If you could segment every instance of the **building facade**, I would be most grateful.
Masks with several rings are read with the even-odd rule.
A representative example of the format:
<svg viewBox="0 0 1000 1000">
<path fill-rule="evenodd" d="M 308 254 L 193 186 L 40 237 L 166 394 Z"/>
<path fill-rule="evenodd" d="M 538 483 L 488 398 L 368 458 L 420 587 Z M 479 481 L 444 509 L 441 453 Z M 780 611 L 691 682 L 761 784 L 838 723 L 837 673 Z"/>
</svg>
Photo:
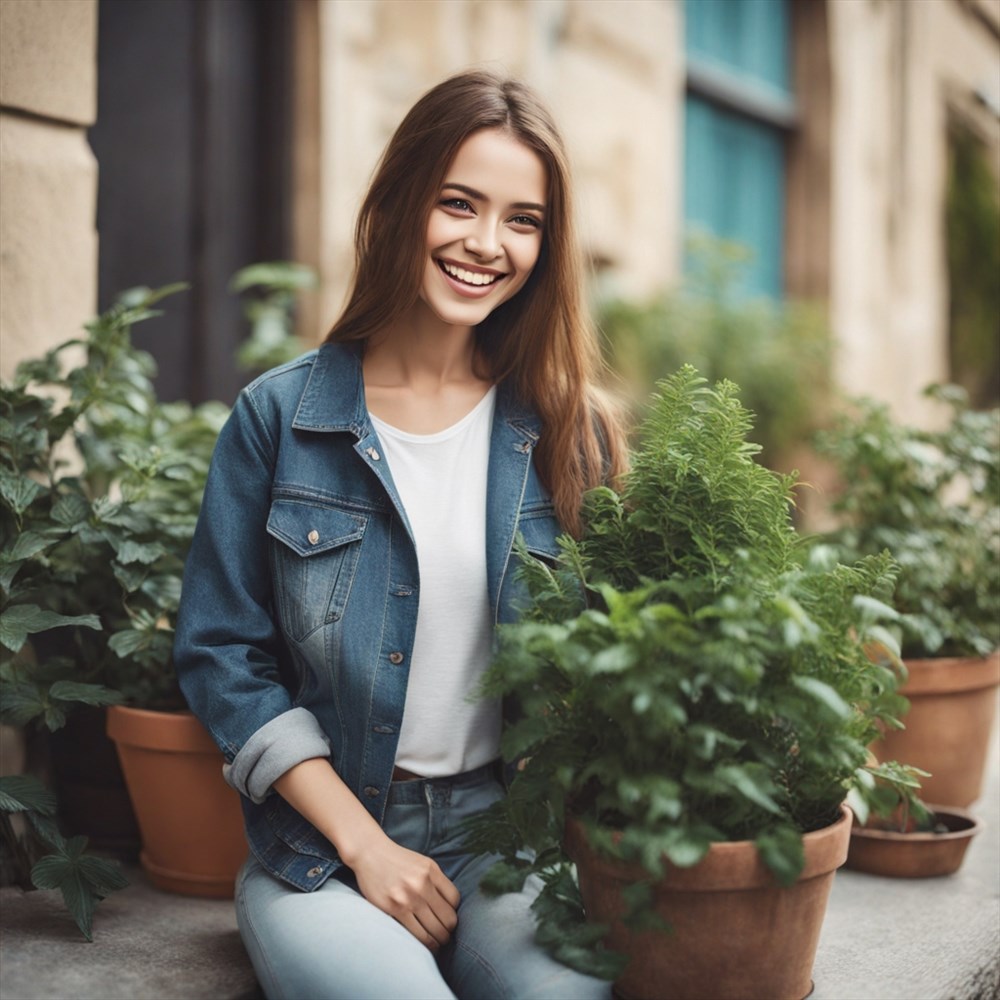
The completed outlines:
<svg viewBox="0 0 1000 1000">
<path fill-rule="evenodd" d="M 1000 175 L 1000 0 L 287 0 L 289 97 L 287 193 L 287 246 L 291 256 L 318 269 L 321 288 L 303 305 L 302 330 L 318 340 L 337 314 L 350 278 L 354 214 L 383 145 L 414 98 L 447 74 L 472 65 L 506 70 L 536 86 L 551 104 L 569 145 L 579 194 L 581 229 L 599 294 L 643 298 L 676 285 L 684 272 L 686 235 L 700 227 L 750 245 L 754 253 L 744 293 L 822 302 L 835 337 L 835 378 L 841 388 L 887 400 L 903 417 L 924 419 L 917 391 L 927 383 L 949 378 L 949 287 L 945 225 L 951 137 L 957 127 L 972 135 Z M 0 0 L 2 72 L 0 97 L 3 269 L 3 373 L 42 337 L 62 337 L 93 309 L 96 288 L 95 167 L 83 131 L 101 111 L 95 97 L 97 0 Z M 260 8 L 253 0 L 201 0 L 201 10 L 225 3 Z"/>
</svg>

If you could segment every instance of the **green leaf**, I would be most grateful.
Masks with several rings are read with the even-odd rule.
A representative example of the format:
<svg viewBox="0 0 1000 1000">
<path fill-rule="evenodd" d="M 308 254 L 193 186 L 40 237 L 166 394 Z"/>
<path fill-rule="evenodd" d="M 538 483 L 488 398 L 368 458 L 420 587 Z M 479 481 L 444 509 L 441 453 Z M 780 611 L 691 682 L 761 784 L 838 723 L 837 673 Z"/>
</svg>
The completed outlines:
<svg viewBox="0 0 1000 1000">
<path fill-rule="evenodd" d="M 21 515 L 45 489 L 42 485 L 26 476 L 14 475 L 3 469 L 0 478 L 0 496 L 17 516 Z"/>
<path fill-rule="evenodd" d="M 771 796 L 771 780 L 764 775 L 751 773 L 748 767 L 737 765 L 731 765 L 718 769 L 718 777 L 729 784 L 741 793 L 747 799 L 771 813 L 780 814 L 781 809 Z"/>
<path fill-rule="evenodd" d="M 0 716 L 5 722 L 15 725 L 25 725 L 33 719 L 45 715 L 48 706 L 43 693 L 36 684 L 32 683 L 3 679 L 0 683 Z"/>
<path fill-rule="evenodd" d="M 133 540 L 126 540 L 117 547 L 117 558 L 120 563 L 127 564 L 137 562 L 148 565 L 154 562 L 166 552 L 164 546 L 158 542 L 146 543 L 137 542 Z"/>
<path fill-rule="evenodd" d="M 16 560 L 26 560 L 37 554 L 50 544 L 50 540 L 37 532 L 28 530 L 20 534 L 8 553 L 3 554 L 5 559 Z"/>
<path fill-rule="evenodd" d="M 62 680 L 54 683 L 49 690 L 50 696 L 61 701 L 70 702 L 77 702 L 93 706 L 102 706 L 120 704 L 123 700 L 121 693 L 99 684 L 87 683 Z"/>
<path fill-rule="evenodd" d="M 709 850 L 710 844 L 707 839 L 690 834 L 683 828 L 676 828 L 669 831 L 665 846 L 665 853 L 672 864 L 682 868 L 692 867 L 703 859 Z"/>
<path fill-rule="evenodd" d="M 59 889 L 68 909 L 87 940 L 92 942 L 92 921 L 96 904 L 111 892 L 126 887 L 128 882 L 111 862 L 83 855 L 87 842 L 85 837 L 72 837 L 55 852 L 40 859 L 31 870 L 32 883 L 39 889 Z"/>
<path fill-rule="evenodd" d="M 520 892 L 530 871 L 530 866 L 524 862 L 517 864 L 502 860 L 490 867 L 480 881 L 480 887 L 488 896 L 495 896 L 510 892 Z"/>
<path fill-rule="evenodd" d="M 98 896 L 105 899 L 112 892 L 127 888 L 130 883 L 117 864 L 102 858 L 85 855 L 80 858 L 80 869 L 84 878 Z"/>
<path fill-rule="evenodd" d="M 793 684 L 819 702 L 839 718 L 844 719 L 850 718 L 852 711 L 850 707 L 832 687 L 819 679 L 810 676 L 794 675 L 792 679 Z"/>
<path fill-rule="evenodd" d="M 98 630 L 102 627 L 98 617 L 91 614 L 76 616 L 68 616 L 45 610 L 33 604 L 12 605 L 0 613 L 0 642 L 14 653 L 21 649 L 28 635 L 54 628 L 70 626 L 84 627 Z"/>
<path fill-rule="evenodd" d="M 51 516 L 54 521 L 68 527 L 74 526 L 88 519 L 92 510 L 86 498 L 77 493 L 67 493 L 60 496 L 52 508 Z"/>
<path fill-rule="evenodd" d="M 54 816 L 56 808 L 56 796 L 36 778 L 26 775 L 10 775 L 0 777 L 0 811 L 9 812 L 19 812 L 31 810 L 47 816 Z"/>
<path fill-rule="evenodd" d="M 778 826 L 760 834 L 754 841 L 763 863 L 772 871 L 780 885 L 787 887 L 794 883 L 802 871 L 804 864 L 804 850 L 801 834 L 790 826 Z"/>
<path fill-rule="evenodd" d="M 616 644 L 603 649 L 592 658 L 589 664 L 589 670 L 592 674 L 619 673 L 629 669 L 636 663 L 636 650 L 634 646 L 623 644 Z"/>
<path fill-rule="evenodd" d="M 124 659 L 145 648 L 150 644 L 151 638 L 148 632 L 130 628 L 116 632 L 108 640 L 108 646 L 118 657 Z"/>
<path fill-rule="evenodd" d="M 229 289 L 238 292 L 254 286 L 262 286 L 267 289 L 293 290 L 313 287 L 316 283 L 316 277 L 313 271 L 304 265 L 291 262 L 264 262 L 247 266 L 236 272 L 230 281 Z"/>
</svg>

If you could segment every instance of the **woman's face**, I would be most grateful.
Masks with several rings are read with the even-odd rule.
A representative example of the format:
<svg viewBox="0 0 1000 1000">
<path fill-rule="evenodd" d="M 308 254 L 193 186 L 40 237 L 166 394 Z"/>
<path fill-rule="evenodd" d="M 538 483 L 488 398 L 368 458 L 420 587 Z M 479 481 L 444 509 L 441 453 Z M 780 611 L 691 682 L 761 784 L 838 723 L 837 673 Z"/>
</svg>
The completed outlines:
<svg viewBox="0 0 1000 1000">
<path fill-rule="evenodd" d="M 447 172 L 436 203 L 430 213 L 426 237 L 426 261 L 419 297 L 444 323 L 472 328 L 521 289 L 536 263 L 542 246 L 548 173 L 539 155 L 510 135 L 494 128 L 475 132 L 463 142 Z"/>
</svg>

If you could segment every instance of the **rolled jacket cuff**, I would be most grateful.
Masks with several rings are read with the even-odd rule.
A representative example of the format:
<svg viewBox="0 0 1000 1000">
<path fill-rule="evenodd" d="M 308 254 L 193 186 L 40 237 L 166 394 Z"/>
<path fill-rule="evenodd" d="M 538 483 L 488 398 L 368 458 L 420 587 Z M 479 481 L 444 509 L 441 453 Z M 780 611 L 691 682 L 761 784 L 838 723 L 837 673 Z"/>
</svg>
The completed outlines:
<svg viewBox="0 0 1000 1000">
<path fill-rule="evenodd" d="M 255 732 L 237 754 L 231 764 L 223 765 L 223 775 L 228 784 L 259 805 L 270 793 L 273 782 L 293 766 L 308 759 L 328 756 L 330 742 L 313 713 L 301 706 L 285 712 L 271 720 Z"/>
</svg>

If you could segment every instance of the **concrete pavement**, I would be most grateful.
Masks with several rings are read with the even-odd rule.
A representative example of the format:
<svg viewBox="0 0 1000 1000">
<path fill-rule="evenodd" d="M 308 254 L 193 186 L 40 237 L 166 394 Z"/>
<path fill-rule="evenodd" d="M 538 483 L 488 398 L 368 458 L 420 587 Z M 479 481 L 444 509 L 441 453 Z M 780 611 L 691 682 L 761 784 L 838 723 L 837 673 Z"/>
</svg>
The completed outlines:
<svg viewBox="0 0 1000 1000">
<path fill-rule="evenodd" d="M 136 868 L 127 870 L 133 885 L 99 905 L 94 921 L 95 943 L 85 942 L 66 913 L 56 891 L 23 893 L 13 888 L 0 890 L 0 1000 L 257 1000 L 261 995 L 238 937 L 232 904 L 166 894 L 150 887 Z M 993 1000 L 1000 995 L 1000 740 L 994 731 L 985 795 L 971 810 L 986 822 L 986 829 L 972 842 L 961 870 L 952 877 L 922 880 L 886 879 L 843 870 L 837 874 L 814 968 L 815 1000 Z"/>
</svg>

